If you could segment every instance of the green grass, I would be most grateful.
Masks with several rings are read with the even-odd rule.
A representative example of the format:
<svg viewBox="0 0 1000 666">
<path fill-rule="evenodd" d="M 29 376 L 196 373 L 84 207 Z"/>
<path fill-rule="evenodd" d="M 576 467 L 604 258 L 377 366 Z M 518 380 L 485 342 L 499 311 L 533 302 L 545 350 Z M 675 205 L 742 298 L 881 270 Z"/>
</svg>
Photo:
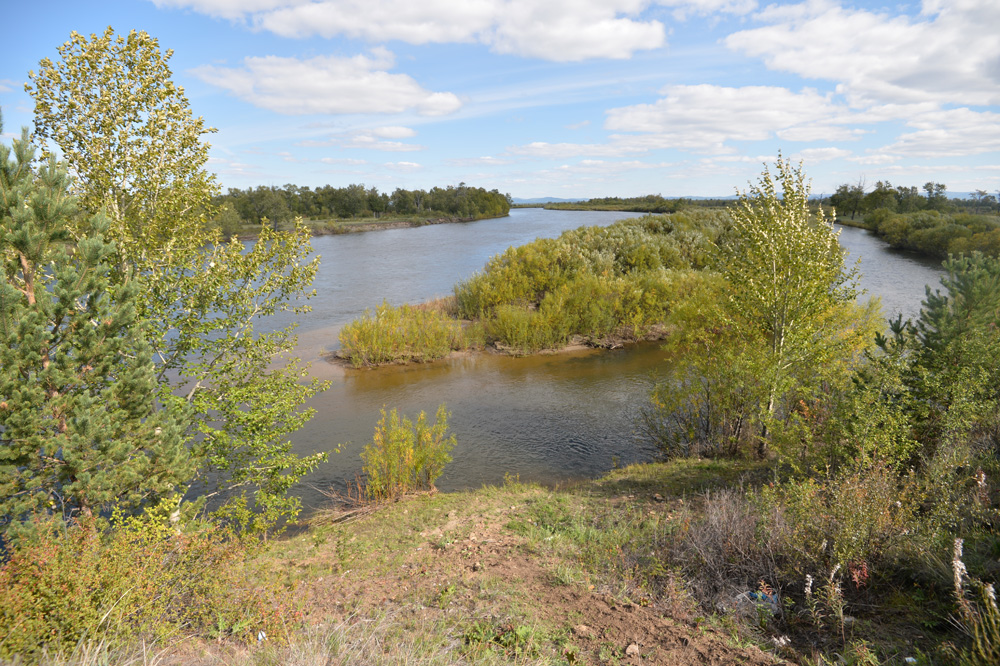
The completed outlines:
<svg viewBox="0 0 1000 666">
<path fill-rule="evenodd" d="M 617 607 L 645 606 L 689 629 L 693 641 L 724 635 L 730 648 L 770 647 L 772 637 L 791 636 L 793 645 L 781 653 L 802 663 L 835 663 L 837 653 L 862 664 L 872 654 L 882 661 L 912 654 L 938 655 L 941 642 L 965 640 L 947 620 L 953 613 L 946 560 L 940 584 L 919 578 L 904 585 L 900 581 L 917 570 L 899 559 L 891 575 L 874 575 L 862 590 L 847 589 L 849 578 L 843 578 L 845 613 L 856 618 L 845 632 L 834 619 L 833 605 L 821 595 L 825 580 L 816 580 L 817 614 L 807 612 L 792 550 L 775 553 L 772 574 L 758 568 L 750 579 L 736 574 L 743 547 L 769 543 L 767 532 L 728 531 L 733 509 L 753 511 L 756 489 L 769 488 L 775 474 L 765 463 L 683 459 L 661 464 L 636 465 L 614 471 L 601 479 L 551 489 L 510 479 L 505 485 L 455 493 L 425 493 L 351 513 L 342 511 L 317 512 L 303 530 L 267 544 L 253 566 L 260 583 L 294 596 L 302 618 L 287 627 L 287 642 L 279 635 L 261 642 L 202 627 L 183 642 L 115 644 L 90 634 L 76 647 L 38 660 L 50 664 L 184 663 L 197 653 L 199 663 L 264 664 L 303 663 L 542 664 L 627 662 L 622 644 L 599 640 L 571 642 L 572 628 L 581 623 L 591 594 Z M 757 576 L 780 591 L 784 611 L 780 616 L 720 608 L 704 600 L 733 598 L 732 589 L 758 589 Z M 553 599 L 583 597 L 579 613 L 554 617 L 549 607 Z M 987 559 L 988 544 L 967 541 L 967 563 Z M 492 568 L 500 562 L 518 563 L 519 569 Z M 709 594 L 718 583 L 726 593 L 716 598 Z M 771 519 L 761 513 L 758 531 Z"/>
</svg>

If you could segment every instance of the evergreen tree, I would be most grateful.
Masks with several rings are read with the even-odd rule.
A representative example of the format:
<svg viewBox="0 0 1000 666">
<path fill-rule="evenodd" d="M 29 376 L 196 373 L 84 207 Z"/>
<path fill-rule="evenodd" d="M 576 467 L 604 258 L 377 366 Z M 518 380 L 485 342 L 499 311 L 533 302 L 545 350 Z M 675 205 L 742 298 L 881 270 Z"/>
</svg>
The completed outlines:
<svg viewBox="0 0 1000 666">
<path fill-rule="evenodd" d="M 3 261 L 3 280 L 0 286 L 0 529 L 4 531 L 39 511 L 68 518 L 78 512 L 95 513 L 117 506 L 132 509 L 170 493 L 194 473 L 180 425 L 166 412 L 155 409 L 156 382 L 150 349 L 137 325 L 134 287 L 124 286 L 112 294 L 110 277 L 115 248 L 99 234 L 106 224 L 98 217 L 87 222 L 97 232 L 72 244 L 67 225 L 76 213 L 76 200 L 68 194 L 69 179 L 65 170 L 53 160 L 36 169 L 32 167 L 34 153 L 25 130 L 11 148 L 0 144 L 0 255 Z"/>
<path fill-rule="evenodd" d="M 84 36 L 74 32 L 59 49 L 60 61 L 43 60 L 26 88 L 35 100 L 35 135 L 57 145 L 77 179 L 73 186 L 81 192 L 81 207 L 89 213 L 105 213 L 109 219 L 108 236 L 116 245 L 115 292 L 135 283 L 137 305 L 156 364 L 159 403 L 191 409 L 188 432 L 198 470 L 196 479 L 202 496 L 246 488 L 259 511 L 253 526 L 262 528 L 298 511 L 299 499 L 287 496 L 287 490 L 326 455 L 294 455 L 288 436 L 313 414 L 302 404 L 325 385 L 319 380 L 307 380 L 304 366 L 288 356 L 297 342 L 290 328 L 263 333 L 254 330 L 254 323 L 279 311 L 303 311 L 319 258 L 310 259 L 310 232 L 298 219 L 287 233 L 263 227 L 258 241 L 248 248 L 238 242 L 223 243 L 220 231 L 210 229 L 205 214 L 217 189 L 213 177 L 205 170 L 209 145 L 201 140 L 210 130 L 192 114 L 182 89 L 170 80 L 170 51 L 161 52 L 156 39 L 139 30 L 116 38 L 111 27 L 101 35 Z M 288 214 L 283 193 L 270 191 Z"/>
</svg>

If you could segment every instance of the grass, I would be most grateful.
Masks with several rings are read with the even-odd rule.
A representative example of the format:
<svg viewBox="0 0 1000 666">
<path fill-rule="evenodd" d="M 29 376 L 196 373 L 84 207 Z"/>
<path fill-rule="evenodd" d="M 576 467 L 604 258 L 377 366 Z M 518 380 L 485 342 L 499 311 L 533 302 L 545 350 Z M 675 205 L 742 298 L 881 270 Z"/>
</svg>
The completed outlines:
<svg viewBox="0 0 1000 666">
<path fill-rule="evenodd" d="M 947 585 L 900 584 L 898 579 L 873 579 L 865 589 L 847 589 L 839 600 L 830 595 L 828 580 L 816 578 L 812 615 L 799 588 L 783 579 L 780 556 L 771 573 L 761 568 L 760 552 L 746 550 L 760 539 L 758 523 L 740 526 L 752 489 L 768 487 L 774 472 L 763 463 L 689 459 L 617 469 L 601 479 L 551 489 L 510 479 L 504 485 L 457 493 L 421 493 L 352 514 L 336 510 L 318 512 L 297 532 L 268 543 L 254 565 L 262 582 L 284 589 L 295 598 L 302 620 L 288 629 L 288 639 L 244 640 L 196 632 L 165 642 L 121 646 L 88 637 L 73 652 L 41 658 L 44 664 L 408 664 L 571 664 L 633 663 L 624 651 L 641 635 L 643 660 L 684 663 L 678 650 L 710 650 L 726 663 L 767 663 L 761 647 L 799 663 L 836 663 L 839 654 L 852 663 L 900 663 L 904 655 L 932 655 L 922 663 L 938 663 L 935 650 L 942 642 L 965 640 L 946 620 L 951 609 Z M 781 597 L 780 610 L 726 605 L 739 593 L 773 587 Z M 855 618 L 849 623 L 836 621 L 838 612 Z"/>
</svg>

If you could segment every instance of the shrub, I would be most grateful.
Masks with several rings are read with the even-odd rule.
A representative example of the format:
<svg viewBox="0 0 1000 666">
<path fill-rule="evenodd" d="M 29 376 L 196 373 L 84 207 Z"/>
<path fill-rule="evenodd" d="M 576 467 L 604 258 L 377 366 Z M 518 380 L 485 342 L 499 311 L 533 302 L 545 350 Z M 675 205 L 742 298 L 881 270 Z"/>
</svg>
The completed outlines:
<svg viewBox="0 0 1000 666">
<path fill-rule="evenodd" d="M 0 660 L 19 657 L 31 660 L 43 654 L 67 653 L 82 641 L 99 641 L 111 646 L 133 644 L 142 639 L 165 639 L 180 633 L 247 640 L 264 631 L 271 638 L 281 640 L 294 622 L 294 614 L 283 592 L 258 580 L 247 546 L 226 531 L 212 527 L 180 534 L 170 524 L 141 517 L 115 520 L 113 530 L 99 531 L 96 520 L 84 518 L 67 526 L 51 522 L 35 523 L 35 528 L 9 546 L 8 559 L 0 569 L 0 625 L 8 631 L 0 640 Z"/>
<path fill-rule="evenodd" d="M 444 468 L 451 460 L 450 452 L 456 444 L 455 436 L 447 437 L 449 413 L 443 403 L 437 410 L 435 423 L 429 426 L 425 412 L 421 411 L 415 423 L 405 416 L 401 419 L 395 408 L 388 413 L 383 408 L 371 443 L 366 445 L 361 455 L 364 462 L 365 494 L 370 500 L 381 501 L 394 499 L 409 491 L 421 489 L 433 490 L 435 480 L 440 476 Z"/>
<path fill-rule="evenodd" d="M 378 365 L 401 361 L 426 361 L 443 357 L 453 351 L 482 345 L 482 332 L 478 327 L 472 326 L 465 328 L 462 323 L 449 317 L 439 310 L 403 305 L 395 308 L 384 301 L 373 314 L 367 310 L 363 316 L 346 325 L 341 331 L 339 337 L 341 348 L 339 355 L 347 358 L 354 367 Z"/>
</svg>

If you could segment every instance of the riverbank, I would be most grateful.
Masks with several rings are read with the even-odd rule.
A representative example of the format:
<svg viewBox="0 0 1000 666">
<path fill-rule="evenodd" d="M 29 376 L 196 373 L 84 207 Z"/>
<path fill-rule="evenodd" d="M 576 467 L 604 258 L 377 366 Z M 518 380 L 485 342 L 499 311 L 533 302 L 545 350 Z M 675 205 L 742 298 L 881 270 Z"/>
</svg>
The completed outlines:
<svg viewBox="0 0 1000 666">
<path fill-rule="evenodd" d="M 323 221 L 307 221 L 306 225 L 310 230 L 313 236 L 317 237 L 395 229 L 416 228 L 432 225 L 464 223 L 509 217 L 509 213 L 504 215 L 484 217 L 408 217 L 402 218 L 394 217 L 390 218 L 338 219 Z M 241 230 L 234 235 L 240 240 L 256 240 L 259 234 L 251 231 Z"/>
<path fill-rule="evenodd" d="M 943 643 L 963 641 L 956 627 L 943 620 L 951 606 L 947 585 L 916 578 L 904 584 L 878 577 L 860 585 L 845 576 L 837 598 L 824 597 L 827 581 L 817 579 L 814 598 L 781 572 L 794 550 L 759 550 L 773 532 L 760 533 L 754 495 L 768 492 L 775 471 L 765 462 L 690 459 L 625 467 L 593 480 L 550 489 L 509 478 L 501 485 L 463 492 L 418 494 L 385 505 L 353 505 L 319 512 L 305 525 L 263 545 L 251 561 L 229 564 L 253 572 L 256 585 L 272 591 L 286 625 L 267 628 L 219 623 L 217 635 L 189 634 L 129 648 L 91 638 L 81 643 L 73 656 L 42 659 L 43 664 L 151 663 L 142 656 L 156 654 L 155 664 L 321 664 L 536 665 L 744 665 L 854 663 L 941 663 Z"/>
</svg>

